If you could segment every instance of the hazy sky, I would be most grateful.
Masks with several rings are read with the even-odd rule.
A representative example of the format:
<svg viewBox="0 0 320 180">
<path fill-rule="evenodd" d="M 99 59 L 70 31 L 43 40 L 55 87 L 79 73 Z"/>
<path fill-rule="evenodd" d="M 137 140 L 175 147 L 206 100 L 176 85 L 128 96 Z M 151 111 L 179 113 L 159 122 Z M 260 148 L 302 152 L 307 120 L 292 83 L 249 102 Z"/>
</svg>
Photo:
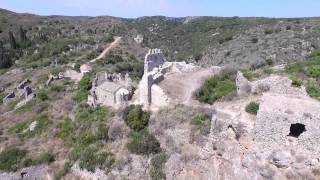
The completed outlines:
<svg viewBox="0 0 320 180">
<path fill-rule="evenodd" d="M 87 16 L 108 15 L 122 17 L 135 17 L 155 15 L 161 15 L 178 17 L 183 16 L 256 16 L 279 17 L 299 17 L 320 16 L 320 0 L 0 0 L 0 8 L 2 8 L 18 12 L 26 12 L 44 15 L 82 15 Z"/>
</svg>

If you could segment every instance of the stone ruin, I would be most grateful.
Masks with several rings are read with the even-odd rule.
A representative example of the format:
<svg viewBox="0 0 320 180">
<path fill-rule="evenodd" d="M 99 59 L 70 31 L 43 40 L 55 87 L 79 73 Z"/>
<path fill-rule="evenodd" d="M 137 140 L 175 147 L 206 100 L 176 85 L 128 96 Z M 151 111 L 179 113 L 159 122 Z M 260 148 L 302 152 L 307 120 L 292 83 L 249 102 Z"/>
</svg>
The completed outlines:
<svg viewBox="0 0 320 180">
<path fill-rule="evenodd" d="M 93 81 L 92 85 L 92 89 L 90 90 L 90 94 L 88 97 L 88 104 L 91 106 L 96 107 L 97 105 L 112 106 L 119 106 L 124 105 L 130 100 L 131 100 L 133 94 L 133 90 L 132 81 L 128 74 L 126 74 L 124 78 L 121 74 L 111 74 L 104 72 L 99 72 L 101 73 L 97 73 L 95 78 Z"/>
<path fill-rule="evenodd" d="M 24 100 L 20 101 L 17 105 L 17 107 L 19 107 L 23 105 L 35 97 L 35 95 L 32 90 L 30 86 L 31 82 L 28 78 L 17 85 L 16 90 L 11 92 L 6 96 L 4 97 L 3 101 L 6 105 L 7 104 L 17 99 L 17 98 L 21 98 L 24 97 Z"/>
<path fill-rule="evenodd" d="M 51 82 L 55 80 L 63 79 L 65 77 L 63 72 L 59 72 L 59 74 L 57 75 L 50 74 L 48 77 L 48 81 L 47 79 L 46 84 L 47 86 L 50 85 Z"/>
<path fill-rule="evenodd" d="M 147 105 L 151 105 L 151 103 L 162 105 L 168 104 L 167 99 L 168 101 L 168 99 L 163 91 L 157 84 L 163 80 L 164 80 L 164 73 L 168 72 L 169 64 L 170 63 L 166 63 L 165 57 L 160 49 L 152 49 L 146 54 L 144 64 L 144 74 L 139 84 L 140 95 L 139 99 L 141 104 Z M 153 94 L 157 94 L 158 95 L 153 95 Z"/>
<path fill-rule="evenodd" d="M 260 80 L 250 82 L 244 77 L 241 72 L 238 72 L 236 81 L 237 87 L 237 92 L 239 96 L 258 95 L 263 95 L 259 101 L 259 108 L 253 132 L 254 141 L 258 148 L 260 155 L 265 158 L 270 158 L 276 166 L 280 167 L 289 165 L 295 155 L 303 154 L 305 158 L 309 160 L 309 162 L 314 161 L 319 162 L 320 150 L 319 143 L 320 145 L 320 111 L 320 102 L 310 97 L 307 93 L 304 86 L 298 87 L 293 87 L 292 82 L 289 78 L 276 75 L 270 75 L 270 76 Z M 287 154 L 281 158 L 276 158 L 280 154 Z"/>
</svg>

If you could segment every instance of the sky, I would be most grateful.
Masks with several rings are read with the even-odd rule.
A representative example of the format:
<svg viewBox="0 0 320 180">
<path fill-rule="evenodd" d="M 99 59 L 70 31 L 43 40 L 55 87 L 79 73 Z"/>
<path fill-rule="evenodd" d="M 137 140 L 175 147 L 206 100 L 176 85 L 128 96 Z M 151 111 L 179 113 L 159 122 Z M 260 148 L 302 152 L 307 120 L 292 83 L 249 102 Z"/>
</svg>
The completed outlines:
<svg viewBox="0 0 320 180">
<path fill-rule="evenodd" d="M 320 0 L 0 0 L 0 8 L 6 9 L 17 12 L 24 12 L 42 15 L 59 15 L 82 16 L 92 16 L 107 15 L 119 17 L 132 18 L 147 16 L 161 15 L 173 17 L 196 16 L 221 16 L 262 17 L 303 17 L 320 16 Z"/>
</svg>

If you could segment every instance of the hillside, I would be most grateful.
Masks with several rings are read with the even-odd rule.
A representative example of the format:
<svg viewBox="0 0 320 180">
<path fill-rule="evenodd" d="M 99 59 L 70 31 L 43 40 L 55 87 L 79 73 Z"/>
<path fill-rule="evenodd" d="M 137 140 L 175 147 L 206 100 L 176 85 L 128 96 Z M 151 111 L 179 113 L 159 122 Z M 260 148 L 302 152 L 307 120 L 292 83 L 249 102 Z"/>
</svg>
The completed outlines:
<svg viewBox="0 0 320 180">
<path fill-rule="evenodd" d="M 252 17 L 184 17 L 178 18 L 159 16 L 130 19 L 105 16 L 94 17 L 44 16 L 17 13 L 0 9 L 0 179 L 8 180 L 17 179 L 84 179 L 150 179 L 155 180 L 170 179 L 254 179 L 320 179 L 319 125 L 320 115 L 320 18 L 299 18 L 283 19 Z"/>
</svg>

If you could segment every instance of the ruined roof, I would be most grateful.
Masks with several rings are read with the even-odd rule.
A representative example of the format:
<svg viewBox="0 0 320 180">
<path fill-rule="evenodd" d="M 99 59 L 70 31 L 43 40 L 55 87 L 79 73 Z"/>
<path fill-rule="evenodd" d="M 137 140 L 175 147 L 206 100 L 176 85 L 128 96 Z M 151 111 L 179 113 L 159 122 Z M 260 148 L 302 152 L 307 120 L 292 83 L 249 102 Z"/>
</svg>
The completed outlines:
<svg viewBox="0 0 320 180">
<path fill-rule="evenodd" d="M 91 65 L 87 64 L 84 64 L 80 66 L 80 71 L 83 72 L 85 71 L 86 72 L 93 70 L 92 69 Z"/>
<path fill-rule="evenodd" d="M 112 93 L 114 93 L 118 91 L 119 89 L 123 87 L 123 86 L 120 85 L 113 82 L 105 81 L 105 82 L 98 86 L 97 89 L 105 91 Z"/>
</svg>

